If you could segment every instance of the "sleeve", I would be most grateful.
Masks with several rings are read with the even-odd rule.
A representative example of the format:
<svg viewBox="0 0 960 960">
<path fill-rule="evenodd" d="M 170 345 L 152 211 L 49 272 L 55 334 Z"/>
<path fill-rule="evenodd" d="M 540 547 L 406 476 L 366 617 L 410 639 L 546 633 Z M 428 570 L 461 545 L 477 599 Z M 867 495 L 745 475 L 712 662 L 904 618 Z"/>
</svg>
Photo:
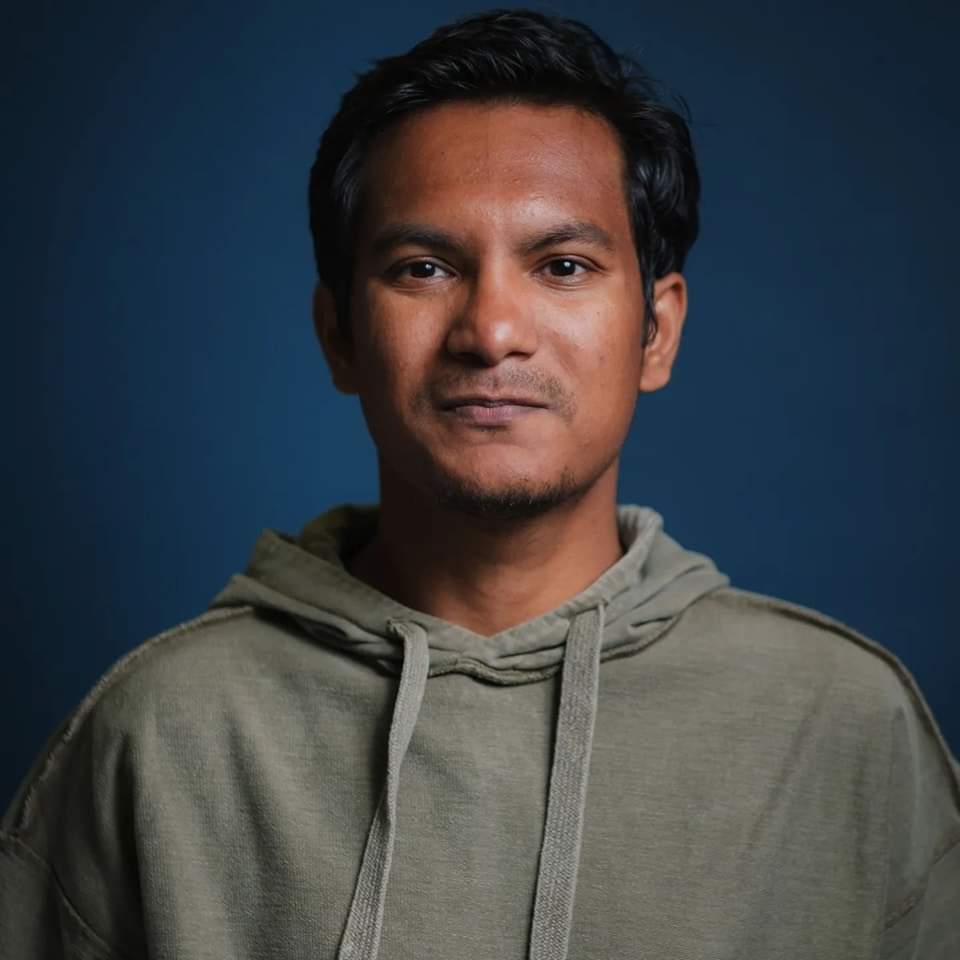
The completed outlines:
<svg viewBox="0 0 960 960">
<path fill-rule="evenodd" d="M 0 836 L 0 941 L 3 956 L 15 960 L 52 960 L 68 956 L 64 950 L 58 922 L 56 900 L 47 867 L 35 854 L 9 834 L 3 832 Z"/>
<path fill-rule="evenodd" d="M 58 887 L 53 871 L 35 852 L 11 834 L 2 831 L 0 835 L 0 955 L 6 960 L 119 960 L 84 922 Z"/>
<path fill-rule="evenodd" d="M 103 905 L 103 873 L 116 873 L 115 828 L 100 829 L 100 813 L 115 821 L 118 807 L 111 801 L 112 785 L 118 781 L 112 756 L 117 750 L 101 750 L 95 762 L 88 736 L 76 736 L 77 714 L 68 718 L 50 738 L 0 820 L 0 959 L 5 960 L 123 960 L 127 953 L 119 953 L 102 937 L 103 915 L 98 928 L 88 920 L 91 906 Z M 129 887 L 131 878 L 124 876 L 122 880 Z"/>
<path fill-rule="evenodd" d="M 960 956 L 960 768 L 941 735 L 934 718 L 911 677 L 904 676 L 903 698 L 896 708 L 891 725 L 890 780 L 888 815 L 889 854 L 885 914 L 877 960 L 957 960 Z"/>
</svg>

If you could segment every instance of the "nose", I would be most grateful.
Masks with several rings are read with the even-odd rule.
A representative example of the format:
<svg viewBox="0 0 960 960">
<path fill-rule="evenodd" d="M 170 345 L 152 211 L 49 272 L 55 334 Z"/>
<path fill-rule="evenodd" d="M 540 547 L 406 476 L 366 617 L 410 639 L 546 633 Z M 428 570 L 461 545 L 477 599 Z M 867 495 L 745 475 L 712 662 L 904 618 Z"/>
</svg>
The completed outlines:
<svg viewBox="0 0 960 960">
<path fill-rule="evenodd" d="M 507 270 L 488 270 L 478 272 L 449 329 L 446 345 L 449 354 L 461 360 L 475 365 L 494 366 L 509 357 L 524 357 L 532 355 L 537 350 L 538 338 L 531 292 L 524 289 L 524 277 L 510 277 Z"/>
</svg>

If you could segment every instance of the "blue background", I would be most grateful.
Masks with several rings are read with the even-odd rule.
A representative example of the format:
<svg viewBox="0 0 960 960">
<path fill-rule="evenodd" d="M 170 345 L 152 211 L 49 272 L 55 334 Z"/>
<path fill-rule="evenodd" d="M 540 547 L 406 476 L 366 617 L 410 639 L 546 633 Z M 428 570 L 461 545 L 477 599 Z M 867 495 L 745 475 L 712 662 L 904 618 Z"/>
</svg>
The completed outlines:
<svg viewBox="0 0 960 960">
<path fill-rule="evenodd" d="M 6 400 L 4 625 L 0 799 L 2 806 L 48 735 L 112 661 L 149 636 L 200 611 L 245 559 L 262 526 L 292 531 L 337 501 L 376 499 L 375 458 L 355 401 L 335 394 L 312 334 L 309 306 L 313 277 L 305 201 L 306 176 L 319 135 L 354 75 L 375 57 L 405 50 L 439 23 L 478 7 L 441 4 L 34 2 L 3 13 L 0 54 L 7 145 L 2 152 L 2 297 Z M 623 462 L 621 499 L 654 505 L 682 544 L 711 554 L 736 584 L 819 608 L 870 635 L 900 656 L 917 678 L 955 752 L 960 748 L 960 669 L 956 622 L 958 331 L 955 306 L 960 149 L 956 72 L 957 5 L 931 3 L 677 3 L 556 4 L 539 8 L 584 18 L 619 48 L 630 50 L 691 103 L 704 182 L 703 233 L 688 266 L 693 303 L 675 380 L 664 393 L 642 398 Z"/>
</svg>

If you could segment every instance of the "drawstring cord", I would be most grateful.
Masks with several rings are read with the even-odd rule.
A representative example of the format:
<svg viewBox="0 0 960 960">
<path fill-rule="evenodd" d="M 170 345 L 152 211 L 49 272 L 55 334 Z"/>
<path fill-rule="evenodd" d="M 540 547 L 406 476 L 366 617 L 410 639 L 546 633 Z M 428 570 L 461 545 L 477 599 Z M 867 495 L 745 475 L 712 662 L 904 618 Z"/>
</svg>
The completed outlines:
<svg viewBox="0 0 960 960">
<path fill-rule="evenodd" d="M 391 621 L 388 627 L 404 641 L 403 665 L 389 733 L 386 782 L 369 831 L 349 913 L 338 953 L 338 960 L 376 960 L 379 950 L 385 901 L 396 831 L 397 798 L 400 770 L 420 709 L 430 662 L 429 647 L 424 629 L 415 623 Z"/>
<path fill-rule="evenodd" d="M 575 894 L 598 690 L 600 653 L 603 627 L 603 605 L 578 614 L 568 633 L 562 669 L 561 693 L 546 815 L 539 867 L 528 957 L 532 960 L 564 960 L 567 954 Z"/>
<path fill-rule="evenodd" d="M 599 681 L 599 666 L 603 627 L 603 604 L 578 614 L 567 633 L 562 670 L 560 700 L 528 955 L 529 960 L 566 960 L 574 902 Z M 419 713 L 431 659 L 425 630 L 417 624 L 404 621 L 389 621 L 389 629 L 404 640 L 403 666 L 389 734 L 386 782 L 369 831 L 348 917 L 337 956 L 338 960 L 377 960 L 396 829 L 397 797 L 400 771 Z"/>
</svg>

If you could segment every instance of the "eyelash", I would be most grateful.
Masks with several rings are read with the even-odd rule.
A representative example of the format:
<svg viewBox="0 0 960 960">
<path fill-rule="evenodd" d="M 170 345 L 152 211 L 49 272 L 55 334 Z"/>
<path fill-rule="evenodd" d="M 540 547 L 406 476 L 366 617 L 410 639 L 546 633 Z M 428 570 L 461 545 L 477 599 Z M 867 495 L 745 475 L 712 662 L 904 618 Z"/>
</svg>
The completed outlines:
<svg viewBox="0 0 960 960">
<path fill-rule="evenodd" d="M 408 261 L 392 268 L 390 272 L 391 279 L 399 279 L 404 270 L 420 265 L 429 264 L 451 274 L 451 271 L 430 258 L 422 258 L 416 260 Z M 554 263 L 568 262 L 582 268 L 585 273 L 594 272 L 594 268 L 580 259 L 572 257 L 553 257 L 542 265 L 541 270 Z M 566 276 L 553 276 L 552 279 L 557 280 L 573 279 L 584 274 L 574 274 Z M 434 278 L 409 278 L 417 280 L 426 281 Z"/>
</svg>

